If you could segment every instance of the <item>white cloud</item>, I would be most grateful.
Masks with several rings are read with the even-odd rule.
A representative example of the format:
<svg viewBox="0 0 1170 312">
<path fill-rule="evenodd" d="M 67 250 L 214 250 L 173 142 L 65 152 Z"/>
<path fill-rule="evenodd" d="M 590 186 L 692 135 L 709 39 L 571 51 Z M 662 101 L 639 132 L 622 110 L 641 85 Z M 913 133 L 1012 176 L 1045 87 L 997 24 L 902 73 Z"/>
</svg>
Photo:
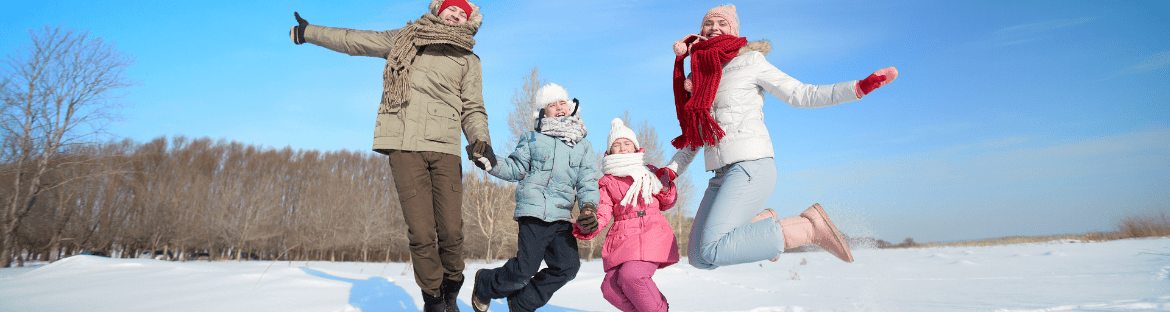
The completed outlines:
<svg viewBox="0 0 1170 312">
<path fill-rule="evenodd" d="M 1163 69 L 1170 67 L 1170 51 L 1161 51 L 1163 52 L 1156 53 L 1143 59 L 1140 63 L 1126 68 L 1119 71 L 1122 75 L 1143 73 Z"/>
<path fill-rule="evenodd" d="M 1078 19 L 1070 19 L 1054 20 L 1013 26 L 999 29 L 991 33 L 984 43 L 988 43 L 1000 46 L 1007 46 L 1024 44 L 1036 41 L 1041 37 L 1045 36 L 1055 31 L 1087 23 L 1095 19 L 1093 18 L 1082 18 Z"/>
<path fill-rule="evenodd" d="M 1020 25 L 1003 28 L 995 32 L 997 35 L 1010 36 L 1020 35 L 1037 34 L 1087 23 L 1095 18 L 1082 18 L 1080 19 L 1070 19 L 1056 20 Z"/>
</svg>

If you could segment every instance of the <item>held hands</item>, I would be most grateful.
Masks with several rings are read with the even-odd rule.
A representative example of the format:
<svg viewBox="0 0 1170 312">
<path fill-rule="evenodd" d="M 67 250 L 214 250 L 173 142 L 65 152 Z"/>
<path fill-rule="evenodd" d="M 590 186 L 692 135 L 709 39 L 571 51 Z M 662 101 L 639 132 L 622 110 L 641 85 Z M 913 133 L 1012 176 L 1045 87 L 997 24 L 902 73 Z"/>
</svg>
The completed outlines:
<svg viewBox="0 0 1170 312">
<path fill-rule="evenodd" d="M 677 177 L 677 175 L 675 171 L 667 167 L 663 167 L 656 170 L 654 175 L 658 176 L 661 181 L 662 185 L 666 186 L 673 182 Z"/>
<path fill-rule="evenodd" d="M 491 147 L 488 143 L 478 139 L 476 142 L 471 144 L 466 147 L 466 151 L 468 152 L 468 158 L 478 167 L 484 170 L 490 171 L 497 163 L 496 157 Z"/>
<path fill-rule="evenodd" d="M 596 215 L 597 209 L 593 204 L 584 204 L 581 208 L 577 220 L 577 222 L 582 231 L 586 233 L 591 233 L 597 230 L 598 226 L 598 223 Z"/>
<path fill-rule="evenodd" d="M 304 34 L 305 29 L 309 24 L 305 19 L 301 18 L 297 12 L 294 12 L 294 16 L 298 22 L 298 26 L 293 26 L 290 32 L 290 36 L 293 42 L 298 45 L 305 43 Z"/>
<path fill-rule="evenodd" d="M 891 83 L 898 76 L 898 71 L 893 67 L 887 67 L 889 68 L 882 69 L 872 74 L 866 78 L 858 82 L 855 88 L 855 93 L 858 98 L 860 98 L 876 89 Z"/>
</svg>

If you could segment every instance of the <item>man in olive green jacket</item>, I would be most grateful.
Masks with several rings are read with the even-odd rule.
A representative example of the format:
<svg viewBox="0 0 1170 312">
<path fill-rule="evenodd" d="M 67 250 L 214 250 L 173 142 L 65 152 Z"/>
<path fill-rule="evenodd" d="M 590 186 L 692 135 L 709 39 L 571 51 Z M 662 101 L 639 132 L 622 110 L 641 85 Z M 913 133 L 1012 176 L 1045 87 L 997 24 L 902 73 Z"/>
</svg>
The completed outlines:
<svg viewBox="0 0 1170 312">
<path fill-rule="evenodd" d="M 289 34 L 295 44 L 310 43 L 349 55 L 385 58 L 384 87 L 374 134 L 373 150 L 388 156 L 406 223 L 416 281 L 423 291 L 424 311 L 458 311 L 455 299 L 463 283 L 461 192 L 460 128 L 471 143 L 467 148 L 470 158 L 477 166 L 488 169 L 495 164 L 496 158 L 489 144 L 488 124 L 482 96 L 480 59 L 472 51 L 474 36 L 483 20 L 478 7 L 464 0 L 432 0 L 429 13 L 403 28 L 386 31 L 367 31 L 311 25 L 295 13 L 298 23 Z"/>
</svg>

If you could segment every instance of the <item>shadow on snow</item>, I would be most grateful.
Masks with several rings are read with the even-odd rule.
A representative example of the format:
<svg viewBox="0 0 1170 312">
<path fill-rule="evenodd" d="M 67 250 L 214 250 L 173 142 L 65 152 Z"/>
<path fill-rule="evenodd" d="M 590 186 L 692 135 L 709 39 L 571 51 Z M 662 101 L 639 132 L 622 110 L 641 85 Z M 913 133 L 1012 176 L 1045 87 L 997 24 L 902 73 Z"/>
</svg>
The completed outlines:
<svg viewBox="0 0 1170 312">
<path fill-rule="evenodd" d="M 420 311 L 413 298 L 402 288 L 382 277 L 371 277 L 365 280 L 348 279 L 334 276 L 308 268 L 302 267 L 303 271 L 310 275 L 327 279 L 345 282 L 354 284 L 350 291 L 349 304 L 364 311 Z M 584 311 L 555 306 L 547 305 L 536 310 L 542 312 L 582 312 Z M 506 310 L 507 304 L 501 299 L 495 299 L 489 311 L 502 308 Z M 461 300 L 458 303 L 460 311 L 473 311 L 469 305 Z"/>
</svg>

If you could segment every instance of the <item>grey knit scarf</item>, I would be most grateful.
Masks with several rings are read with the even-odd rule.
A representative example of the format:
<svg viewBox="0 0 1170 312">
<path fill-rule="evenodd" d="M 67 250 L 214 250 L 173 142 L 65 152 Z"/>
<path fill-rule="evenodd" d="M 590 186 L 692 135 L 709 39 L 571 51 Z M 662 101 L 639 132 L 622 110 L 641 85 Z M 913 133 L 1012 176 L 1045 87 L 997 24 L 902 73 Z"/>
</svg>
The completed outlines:
<svg viewBox="0 0 1170 312">
<path fill-rule="evenodd" d="M 476 43 L 473 38 L 478 29 L 469 22 L 455 25 L 443 22 L 439 17 L 431 13 L 427 13 L 417 20 L 402 28 L 393 41 L 391 52 L 387 57 L 388 61 L 383 73 L 384 85 L 382 107 L 379 111 L 384 112 L 388 109 L 397 107 L 405 103 L 410 97 L 410 82 L 414 58 L 418 55 L 419 48 L 431 44 L 449 44 L 470 52 Z"/>
<path fill-rule="evenodd" d="M 581 140 L 587 135 L 586 127 L 582 119 L 579 115 L 570 115 L 572 116 L 554 117 L 545 117 L 538 121 L 540 124 L 540 133 L 557 138 L 564 142 L 569 146 L 573 146 Z"/>
</svg>

